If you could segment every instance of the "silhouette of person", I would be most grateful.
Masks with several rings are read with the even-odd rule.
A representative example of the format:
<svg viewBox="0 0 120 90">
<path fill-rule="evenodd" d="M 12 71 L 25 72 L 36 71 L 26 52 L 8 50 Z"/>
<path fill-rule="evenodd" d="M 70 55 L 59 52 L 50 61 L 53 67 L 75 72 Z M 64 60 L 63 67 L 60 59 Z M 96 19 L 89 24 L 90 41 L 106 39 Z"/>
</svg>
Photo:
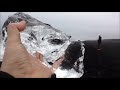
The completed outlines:
<svg viewBox="0 0 120 90">
<path fill-rule="evenodd" d="M 99 34 L 98 43 L 98 50 L 100 47 L 102 42 L 102 38 Z"/>
</svg>

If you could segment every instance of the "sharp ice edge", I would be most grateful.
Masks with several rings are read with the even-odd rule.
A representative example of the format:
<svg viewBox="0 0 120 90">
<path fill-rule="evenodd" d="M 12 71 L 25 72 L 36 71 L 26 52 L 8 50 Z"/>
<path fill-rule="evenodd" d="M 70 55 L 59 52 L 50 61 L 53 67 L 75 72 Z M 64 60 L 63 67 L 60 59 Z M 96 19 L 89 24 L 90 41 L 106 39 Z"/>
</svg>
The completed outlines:
<svg viewBox="0 0 120 90">
<path fill-rule="evenodd" d="M 30 54 L 34 56 L 34 54 L 36 51 L 42 53 L 44 56 L 44 64 L 49 67 L 51 67 L 48 62 L 53 62 L 53 63 L 60 57 L 64 54 L 64 52 L 72 41 L 70 40 L 69 36 L 64 33 L 61 31 L 54 28 L 50 25 L 44 23 L 35 19 L 28 15 L 23 13 L 16 13 L 8 18 L 4 24 L 2 30 L 3 31 L 5 32 L 5 36 L 3 38 L 2 36 L 2 41 L 0 43 L 0 59 L 2 60 L 4 52 L 5 46 L 5 41 L 7 37 L 6 27 L 9 23 L 14 22 L 19 22 L 18 18 L 21 18 L 27 22 L 27 26 L 25 30 L 24 31 L 20 33 L 21 39 L 22 42 L 25 47 Z M 55 72 L 57 76 L 57 78 L 74 78 L 78 78 L 82 76 L 84 72 L 83 69 L 84 66 L 83 63 L 79 65 L 80 73 L 77 73 L 74 69 L 68 70 L 65 69 L 63 70 L 59 67 Z M 50 39 L 61 39 L 66 43 L 64 43 L 60 45 L 54 45 L 49 43 L 48 40 Z M 84 49 L 84 45 L 81 41 L 82 54 L 84 55 L 79 58 L 80 61 L 83 61 L 84 57 L 85 47 Z M 31 38 L 31 32 L 35 37 L 31 40 L 28 39 Z M 50 53 L 56 50 L 58 50 L 58 52 Z M 44 40 L 41 39 L 44 37 Z"/>
</svg>

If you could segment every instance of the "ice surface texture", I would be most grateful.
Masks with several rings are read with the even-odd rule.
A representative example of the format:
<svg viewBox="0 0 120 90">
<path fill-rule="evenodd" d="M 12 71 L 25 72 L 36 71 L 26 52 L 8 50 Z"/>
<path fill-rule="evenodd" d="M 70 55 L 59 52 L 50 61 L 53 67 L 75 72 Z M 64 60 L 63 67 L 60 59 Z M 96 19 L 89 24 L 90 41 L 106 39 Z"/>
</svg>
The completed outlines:
<svg viewBox="0 0 120 90">
<path fill-rule="evenodd" d="M 68 35 L 59 30 L 54 28 L 50 25 L 37 20 L 37 19 L 34 18 L 27 14 L 19 12 L 13 15 L 8 17 L 8 18 L 5 22 L 2 28 L 1 35 L 0 52 L 0 58 L 2 61 L 5 47 L 5 43 L 7 38 L 7 32 L 6 28 L 9 23 L 19 22 L 20 21 L 25 20 L 27 24 L 26 25 L 26 29 L 22 32 L 20 33 L 21 37 L 21 40 L 23 44 L 29 53 L 34 56 L 34 54 L 36 51 L 42 54 L 43 54 L 44 58 L 44 63 L 49 67 L 59 58 L 63 55 L 65 55 L 65 59 L 62 63 L 62 65 L 58 68 L 62 71 L 66 70 L 68 71 L 72 70 L 74 71 L 73 73 L 74 75 L 70 74 L 70 75 L 74 76 L 75 75 L 74 73 L 75 72 L 80 75 L 78 75 L 74 77 L 78 77 L 82 76 L 83 72 L 83 68 L 84 50 L 85 52 L 84 44 L 80 41 L 71 41 L 71 36 Z M 56 69 L 56 75 L 59 71 L 59 70 L 57 71 Z M 57 77 L 61 77 L 59 76 L 57 75 Z M 68 76 L 63 76 L 66 77 Z M 61 75 L 62 77 L 62 74 Z"/>
</svg>

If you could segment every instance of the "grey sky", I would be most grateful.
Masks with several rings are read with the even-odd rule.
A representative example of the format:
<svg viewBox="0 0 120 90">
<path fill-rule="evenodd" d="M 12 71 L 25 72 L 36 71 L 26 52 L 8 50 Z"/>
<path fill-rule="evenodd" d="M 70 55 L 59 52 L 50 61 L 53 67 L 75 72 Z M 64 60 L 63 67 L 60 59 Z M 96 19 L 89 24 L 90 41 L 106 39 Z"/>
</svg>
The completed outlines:
<svg viewBox="0 0 120 90">
<path fill-rule="evenodd" d="M 83 40 L 88 40 L 97 39 L 98 37 L 98 35 L 100 35 L 105 39 L 110 39 L 119 38 L 119 12 L 24 12 L 41 21 L 45 23 L 47 23 L 51 25 L 55 28 L 61 30 L 66 33 L 72 36 L 73 38 Z M 16 12 L 1 12 L 1 26 L 2 26 L 5 20 L 6 20 L 8 16 L 13 14 Z"/>
</svg>

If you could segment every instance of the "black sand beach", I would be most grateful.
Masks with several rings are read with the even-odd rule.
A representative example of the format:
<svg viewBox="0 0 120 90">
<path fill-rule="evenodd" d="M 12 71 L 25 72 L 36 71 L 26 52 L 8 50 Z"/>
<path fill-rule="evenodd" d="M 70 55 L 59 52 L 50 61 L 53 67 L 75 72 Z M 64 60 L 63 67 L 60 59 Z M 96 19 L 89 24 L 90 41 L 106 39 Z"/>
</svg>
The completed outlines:
<svg viewBox="0 0 120 90">
<path fill-rule="evenodd" d="M 85 45 L 85 50 L 86 48 L 85 52 L 84 65 L 85 74 L 84 72 L 83 78 L 113 78 L 120 77 L 120 39 L 105 39 L 104 41 L 103 39 L 99 50 L 98 48 L 98 44 L 97 40 L 92 40 L 94 41 L 88 40 L 89 41 L 84 41 Z"/>
<path fill-rule="evenodd" d="M 120 78 L 120 39 L 103 39 L 101 43 L 100 48 L 98 48 L 98 44 L 97 40 L 90 40 L 84 41 L 85 45 L 85 56 L 83 62 L 84 60 L 84 72 L 85 72 L 83 76 L 81 77 L 84 78 Z M 1 66 L 1 61 L 0 64 Z"/>
</svg>

